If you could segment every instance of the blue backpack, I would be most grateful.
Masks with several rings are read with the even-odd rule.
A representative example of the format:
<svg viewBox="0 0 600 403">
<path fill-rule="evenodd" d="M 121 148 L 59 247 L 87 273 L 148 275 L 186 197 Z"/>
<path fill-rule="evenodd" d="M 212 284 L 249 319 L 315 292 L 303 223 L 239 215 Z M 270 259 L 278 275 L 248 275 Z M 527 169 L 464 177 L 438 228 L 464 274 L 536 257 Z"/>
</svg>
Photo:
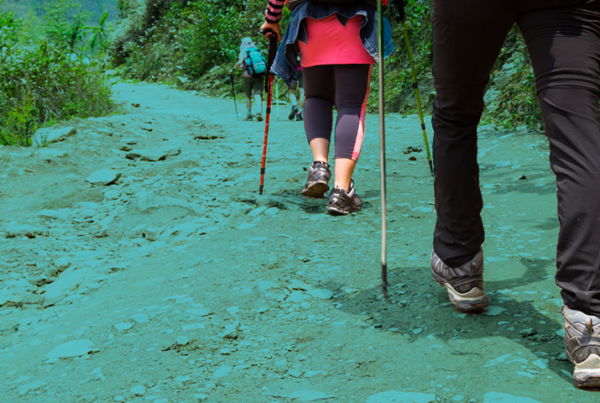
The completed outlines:
<svg viewBox="0 0 600 403">
<path fill-rule="evenodd" d="M 258 48 L 254 47 L 245 50 L 246 55 L 245 60 L 246 68 L 249 74 L 253 77 L 257 78 L 261 78 L 266 72 L 266 61 L 260 52 Z"/>
</svg>

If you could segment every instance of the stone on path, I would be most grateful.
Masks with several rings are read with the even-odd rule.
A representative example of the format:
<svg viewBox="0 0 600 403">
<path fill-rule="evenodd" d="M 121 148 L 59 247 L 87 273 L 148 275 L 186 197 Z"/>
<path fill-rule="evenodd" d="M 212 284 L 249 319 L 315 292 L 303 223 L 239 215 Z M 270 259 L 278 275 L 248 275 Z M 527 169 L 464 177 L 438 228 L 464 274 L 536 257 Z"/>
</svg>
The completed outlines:
<svg viewBox="0 0 600 403">
<path fill-rule="evenodd" d="M 506 311 L 506 309 L 498 306 L 489 306 L 486 311 L 485 314 L 485 315 L 490 316 L 495 316 L 499 315 L 505 311 Z"/>
<path fill-rule="evenodd" d="M 233 368 L 232 366 L 226 365 L 222 365 L 213 373 L 213 377 L 216 378 L 222 378 L 228 376 L 231 371 Z"/>
<path fill-rule="evenodd" d="M 319 299 L 328 300 L 332 298 L 333 296 L 333 292 L 327 289 L 314 289 L 316 290 L 311 290 L 307 292 L 307 294 Z"/>
<path fill-rule="evenodd" d="M 495 392 L 488 392 L 484 397 L 484 403 L 541 403 L 540 401 L 525 397 L 512 395 L 510 394 Z"/>
<path fill-rule="evenodd" d="M 148 322 L 149 321 L 149 317 L 147 315 L 143 314 L 134 314 L 129 317 L 137 323 L 139 324 Z"/>
<path fill-rule="evenodd" d="M 65 221 L 69 218 L 68 217 L 67 215 L 58 211 L 47 209 L 37 211 L 36 216 L 45 219 L 61 221 Z"/>
<path fill-rule="evenodd" d="M 413 392 L 387 391 L 372 395 L 368 398 L 367 403 L 429 403 L 436 402 L 436 395 L 434 394 L 419 393 Z"/>
<path fill-rule="evenodd" d="M 63 141 L 67 138 L 75 134 L 76 134 L 77 130 L 73 127 L 65 127 L 61 128 L 46 128 L 38 130 L 34 135 L 32 139 L 32 144 L 36 146 L 41 146 L 45 144 L 54 142 Z"/>
<path fill-rule="evenodd" d="M 335 395 L 329 395 L 325 393 L 317 391 L 307 390 L 300 390 L 294 392 L 290 394 L 280 393 L 265 393 L 265 395 L 274 397 L 291 399 L 295 401 L 305 402 L 308 401 L 314 401 L 332 399 L 336 397 Z"/>
<path fill-rule="evenodd" d="M 146 393 L 146 389 L 144 386 L 140 385 L 133 386 L 130 390 L 131 393 L 137 396 L 142 396 Z"/>
<path fill-rule="evenodd" d="M 224 332 L 221 334 L 222 338 L 227 339 L 236 339 L 238 336 L 240 325 L 240 324 L 241 323 L 237 322 L 226 326 Z"/>
<path fill-rule="evenodd" d="M 120 330 L 118 331 L 123 331 L 131 329 L 133 326 L 133 324 L 132 323 L 124 322 L 126 323 L 121 323 L 114 325 L 115 329 Z"/>
<path fill-rule="evenodd" d="M 64 343 L 53 349 L 45 356 L 49 359 L 58 358 L 62 358 L 77 357 L 87 355 L 87 354 L 99 351 L 94 345 L 94 343 L 88 340 L 82 340 L 77 340 Z"/>
<path fill-rule="evenodd" d="M 114 183 L 121 177 L 121 173 L 111 170 L 106 169 L 102 169 L 95 172 L 90 175 L 86 178 L 86 182 L 93 184 L 93 185 L 106 186 L 110 185 Z"/>
<path fill-rule="evenodd" d="M 156 149 L 148 150 L 134 150 L 130 152 L 126 155 L 126 158 L 135 160 L 139 159 L 142 161 L 155 162 L 164 160 L 168 157 L 176 156 L 181 153 L 181 149 L 178 147 L 164 147 Z"/>
</svg>

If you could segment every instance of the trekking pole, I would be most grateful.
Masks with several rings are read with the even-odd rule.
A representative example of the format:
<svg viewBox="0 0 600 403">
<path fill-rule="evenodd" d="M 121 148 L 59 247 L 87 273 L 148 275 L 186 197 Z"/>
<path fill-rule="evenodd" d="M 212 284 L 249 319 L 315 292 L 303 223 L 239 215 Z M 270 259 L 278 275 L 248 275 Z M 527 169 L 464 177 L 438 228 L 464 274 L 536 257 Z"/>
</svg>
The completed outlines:
<svg viewBox="0 0 600 403">
<path fill-rule="evenodd" d="M 267 63 L 265 80 L 267 83 L 268 92 L 266 112 L 264 141 L 261 168 L 261 172 L 259 190 L 259 195 L 262 195 L 264 186 L 264 178 L 266 161 L 267 147 L 268 135 L 273 91 L 273 75 L 270 74 L 270 70 L 275 58 L 277 50 L 277 37 L 272 30 L 264 30 L 260 32 L 264 35 L 271 33 L 268 37 L 269 41 L 268 58 Z"/>
<path fill-rule="evenodd" d="M 279 122 L 279 99 L 278 84 L 278 80 L 275 81 L 276 95 L 276 117 Z"/>
<path fill-rule="evenodd" d="M 239 121 L 237 105 L 236 98 L 235 89 L 234 87 L 233 74 L 230 74 L 230 78 L 232 87 L 233 98 L 236 112 L 236 120 L 238 120 Z"/>
<path fill-rule="evenodd" d="M 379 128 L 380 142 L 381 188 L 382 222 L 382 254 L 381 265 L 382 289 L 384 298 L 387 297 L 387 290 L 388 286 L 387 277 L 387 263 L 386 259 L 387 229 L 386 180 L 386 162 L 385 139 L 385 110 L 384 81 L 383 28 L 382 0 L 377 0 L 377 21 L 378 43 L 379 104 Z"/>
<path fill-rule="evenodd" d="M 408 33 L 405 20 L 403 18 L 402 22 L 404 33 L 405 40 L 411 68 L 413 83 L 413 87 L 415 92 L 417 104 L 418 111 L 426 149 L 427 157 L 430 169 L 432 176 L 434 175 L 433 165 L 428 142 L 421 104 L 420 99 L 418 86 L 416 74 L 409 40 Z"/>
</svg>

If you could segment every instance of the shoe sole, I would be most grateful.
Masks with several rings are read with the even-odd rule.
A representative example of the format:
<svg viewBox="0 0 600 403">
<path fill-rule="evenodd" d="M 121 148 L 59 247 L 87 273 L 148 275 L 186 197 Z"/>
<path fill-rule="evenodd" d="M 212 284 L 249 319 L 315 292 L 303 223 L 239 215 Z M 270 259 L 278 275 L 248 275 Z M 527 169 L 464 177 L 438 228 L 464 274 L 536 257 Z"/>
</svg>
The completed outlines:
<svg viewBox="0 0 600 403">
<path fill-rule="evenodd" d="M 361 208 L 360 207 L 355 209 L 343 210 L 336 207 L 333 207 L 329 206 L 328 209 L 328 213 L 331 215 L 337 216 L 342 215 L 347 215 L 361 210 Z"/>
<path fill-rule="evenodd" d="M 258 116 L 257 115 L 256 120 L 260 122 L 263 121 L 263 118 Z"/>
<path fill-rule="evenodd" d="M 293 120 L 296 115 L 297 111 L 298 110 L 294 111 L 291 113 L 290 114 L 288 117 L 289 120 Z"/>
<path fill-rule="evenodd" d="M 586 360 L 579 364 L 575 363 L 570 354 L 567 354 L 569 359 L 574 365 L 573 381 L 576 387 L 584 389 L 587 388 L 600 388 L 600 357 L 595 354 L 591 354 Z"/>
<path fill-rule="evenodd" d="M 446 281 L 432 271 L 433 276 L 436 282 L 447 289 L 450 301 L 456 308 L 459 312 L 475 314 L 482 313 L 487 308 L 489 301 L 487 296 L 484 291 L 476 287 L 466 293 L 459 293 Z"/>
<path fill-rule="evenodd" d="M 325 197 L 325 194 L 330 188 L 328 184 L 323 182 L 317 182 L 312 184 L 307 188 L 303 188 L 300 193 L 307 198 L 322 199 Z"/>
</svg>

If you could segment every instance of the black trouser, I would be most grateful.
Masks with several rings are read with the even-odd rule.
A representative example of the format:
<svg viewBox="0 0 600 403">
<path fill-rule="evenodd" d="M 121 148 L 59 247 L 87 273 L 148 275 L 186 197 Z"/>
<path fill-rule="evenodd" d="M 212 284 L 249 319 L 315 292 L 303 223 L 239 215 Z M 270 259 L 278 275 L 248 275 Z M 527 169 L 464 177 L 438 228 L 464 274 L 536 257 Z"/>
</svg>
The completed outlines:
<svg viewBox="0 0 600 403">
<path fill-rule="evenodd" d="M 305 101 L 304 114 L 304 122 L 307 139 L 309 143 L 316 138 L 322 138 L 330 141 L 331 137 L 333 117 L 333 105 L 338 112 L 335 131 L 335 158 L 345 158 L 357 161 L 361 150 L 364 137 L 365 119 L 370 83 L 372 65 L 366 64 L 348 64 L 346 65 L 322 65 L 304 68 Z"/>
<path fill-rule="evenodd" d="M 560 224 L 557 258 L 557 283 L 562 289 L 562 295 L 566 305 L 589 314 L 600 315 L 600 120 L 599 116 L 600 24 L 600 0 L 434 0 L 433 20 L 434 26 L 434 62 L 436 95 L 433 122 L 435 137 L 435 195 L 438 218 L 434 238 L 434 250 L 447 265 L 456 267 L 472 259 L 484 241 L 484 230 L 480 214 L 482 206 L 477 159 L 477 127 L 484 106 L 483 97 L 490 73 L 510 29 L 516 22 L 528 46 L 536 79 L 536 86 L 551 150 L 550 160 L 558 188 L 558 212 Z"/>
</svg>

